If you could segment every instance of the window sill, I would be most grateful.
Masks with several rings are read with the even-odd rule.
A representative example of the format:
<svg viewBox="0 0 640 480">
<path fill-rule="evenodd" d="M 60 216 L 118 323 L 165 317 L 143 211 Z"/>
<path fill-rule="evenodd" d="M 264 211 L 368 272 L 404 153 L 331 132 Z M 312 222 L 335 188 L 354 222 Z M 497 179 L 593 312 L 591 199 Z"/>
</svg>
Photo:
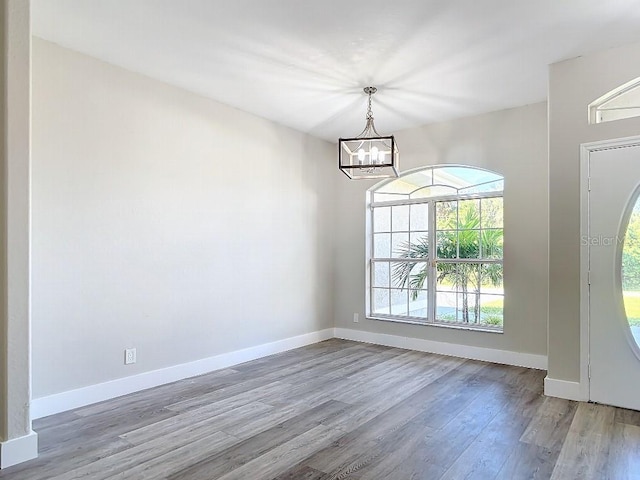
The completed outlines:
<svg viewBox="0 0 640 480">
<path fill-rule="evenodd" d="M 433 322 L 420 321 L 416 319 L 380 316 L 371 316 L 367 315 L 366 319 L 371 320 L 416 325 L 461 330 L 489 333 L 500 334 L 504 333 L 503 328 L 499 327 L 479 326 L 475 326 L 457 323 Z"/>
</svg>

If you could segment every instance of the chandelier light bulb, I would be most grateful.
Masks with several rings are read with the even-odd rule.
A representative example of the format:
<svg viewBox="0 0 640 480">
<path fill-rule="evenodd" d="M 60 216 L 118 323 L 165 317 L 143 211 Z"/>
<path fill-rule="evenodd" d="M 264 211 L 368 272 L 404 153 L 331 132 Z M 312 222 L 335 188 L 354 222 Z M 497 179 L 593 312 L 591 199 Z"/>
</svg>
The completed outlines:
<svg viewBox="0 0 640 480">
<path fill-rule="evenodd" d="M 380 151 L 378 154 L 378 160 L 380 164 L 384 163 L 385 157 L 385 153 L 384 151 Z"/>
<path fill-rule="evenodd" d="M 372 162 L 377 162 L 378 158 L 378 154 L 379 150 L 377 147 L 373 146 L 371 149 L 370 153 Z"/>
<path fill-rule="evenodd" d="M 357 154 L 359 162 L 362 163 L 364 162 L 366 154 L 363 148 L 360 148 Z"/>
</svg>

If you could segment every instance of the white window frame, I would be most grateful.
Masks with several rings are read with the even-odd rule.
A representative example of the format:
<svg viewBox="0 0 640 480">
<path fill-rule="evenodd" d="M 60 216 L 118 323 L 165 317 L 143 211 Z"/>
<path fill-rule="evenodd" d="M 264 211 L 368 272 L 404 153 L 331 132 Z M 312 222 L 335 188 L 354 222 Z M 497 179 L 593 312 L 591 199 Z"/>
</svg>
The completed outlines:
<svg viewBox="0 0 640 480">
<path fill-rule="evenodd" d="M 366 275 L 366 315 L 368 319 L 469 330 L 503 333 L 504 321 L 502 326 L 494 326 L 463 322 L 441 321 L 436 319 L 437 304 L 436 300 L 437 292 L 436 280 L 438 263 L 445 263 L 458 264 L 462 263 L 483 264 L 499 264 L 504 266 L 504 253 L 501 259 L 487 258 L 434 258 L 436 247 L 436 202 L 459 201 L 479 199 L 504 198 L 504 191 L 494 191 L 482 193 L 444 195 L 413 199 L 393 200 L 374 202 L 374 194 L 380 185 L 374 187 L 367 192 L 367 210 L 366 229 L 367 235 L 366 258 L 367 262 Z M 428 204 L 428 247 L 429 255 L 425 261 L 428 269 L 427 276 L 427 302 L 428 314 L 427 318 L 404 315 L 373 313 L 374 266 L 375 262 L 402 263 L 416 263 L 412 260 L 393 258 L 374 257 L 374 208 L 388 207 L 419 204 Z M 434 167 L 425 167 L 412 170 L 407 174 Z M 393 232 L 392 219 L 389 233 Z M 445 168 L 450 165 L 440 165 Z M 466 167 L 475 169 L 477 167 Z"/>
</svg>

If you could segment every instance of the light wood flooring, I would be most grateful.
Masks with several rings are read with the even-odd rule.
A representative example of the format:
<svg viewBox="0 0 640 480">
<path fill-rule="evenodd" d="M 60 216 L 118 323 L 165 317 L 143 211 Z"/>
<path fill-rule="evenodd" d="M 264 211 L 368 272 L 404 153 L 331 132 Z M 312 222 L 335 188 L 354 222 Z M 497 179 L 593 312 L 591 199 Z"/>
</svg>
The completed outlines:
<svg viewBox="0 0 640 480">
<path fill-rule="evenodd" d="M 193 378 L 34 421 L 40 442 L 40 458 L 0 471 L 0 478 L 10 480 L 62 479 L 278 480 L 381 479 L 396 480 L 423 479 L 640 479 L 640 413 L 611 407 L 562 400 L 541 395 L 545 372 L 334 339 Z"/>
</svg>

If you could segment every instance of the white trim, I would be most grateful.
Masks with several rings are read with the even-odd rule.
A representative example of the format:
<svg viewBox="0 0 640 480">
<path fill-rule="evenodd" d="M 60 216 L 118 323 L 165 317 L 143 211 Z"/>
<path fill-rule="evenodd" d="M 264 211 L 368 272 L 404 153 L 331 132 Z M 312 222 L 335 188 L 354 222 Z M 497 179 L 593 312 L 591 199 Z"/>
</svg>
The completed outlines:
<svg viewBox="0 0 640 480">
<path fill-rule="evenodd" d="M 196 361 L 160 369 L 56 394 L 32 400 L 32 418 L 39 418 L 106 400 L 183 379 L 195 376 L 289 350 L 323 341 L 332 338 L 334 329 L 330 328 L 236 351 L 226 353 Z"/>
<path fill-rule="evenodd" d="M 588 390 L 586 390 L 587 395 L 584 394 L 585 390 L 582 385 L 578 382 L 569 381 L 551 378 L 547 376 L 544 381 L 544 394 L 548 396 L 556 397 L 570 400 L 581 401 L 588 401 Z"/>
<path fill-rule="evenodd" d="M 586 150 L 587 152 L 611 149 L 616 148 L 621 148 L 633 146 L 640 145 L 640 136 L 634 136 L 620 138 L 585 143 L 581 144 L 581 151 Z"/>
<path fill-rule="evenodd" d="M 586 401 L 590 400 L 590 389 L 589 368 L 590 358 L 589 281 L 589 242 L 583 242 L 584 238 L 589 238 L 589 160 L 591 152 L 635 146 L 640 145 L 640 136 L 634 136 L 580 144 L 580 233 L 581 237 L 580 258 L 580 382 L 567 382 L 553 379 L 549 379 L 550 382 L 563 382 L 577 385 L 579 391 L 568 396 L 548 394 L 565 398 L 578 399 Z M 551 386 L 552 391 L 571 392 L 573 387 L 563 387 Z M 545 394 L 547 394 L 546 387 L 547 383 L 545 379 Z"/>
<path fill-rule="evenodd" d="M 581 200 L 580 215 L 580 309 L 580 382 L 568 382 L 577 384 L 580 398 L 589 399 L 590 384 L 588 371 L 590 362 L 589 355 L 590 351 L 589 318 L 589 243 L 582 240 L 589 237 L 589 163 L 590 153 L 595 150 L 586 144 L 580 146 L 580 196 Z M 547 393 L 547 379 L 545 379 L 545 394 L 565 398 L 564 394 Z M 559 380 L 548 379 L 553 386 L 555 382 L 563 382 Z M 561 393 L 567 390 L 566 388 L 557 388 Z M 556 391 L 555 387 L 551 386 L 549 391 Z"/>
<path fill-rule="evenodd" d="M 392 200 L 388 200 L 375 202 L 371 202 L 371 207 L 376 207 L 397 206 L 423 204 L 431 201 L 436 202 L 462 199 L 460 200 L 491 198 L 504 198 L 504 190 L 494 190 L 494 191 L 471 193 L 461 193 L 431 196 L 412 199 Z M 441 184 L 435 185 L 427 185 L 421 188 L 429 188 L 433 186 L 448 186 Z M 483 183 L 492 183 L 505 180 L 503 179 Z M 389 233 L 387 232 L 375 232 L 378 233 Z M 468 187 L 462 187 L 461 189 L 466 188 L 470 188 Z"/>
<path fill-rule="evenodd" d="M 32 419 L 39 418 L 99 402 L 179 380 L 203 374 L 267 356 L 334 338 L 338 338 L 458 357 L 545 370 L 547 366 L 547 356 L 441 342 L 429 340 L 340 328 L 330 328 L 274 342 L 223 354 L 188 363 L 148 372 L 35 399 L 31 402 Z"/>
<path fill-rule="evenodd" d="M 532 354 L 457 344 L 448 343 L 416 338 L 377 333 L 341 328 L 335 328 L 335 337 L 338 338 L 406 349 L 453 356 L 496 363 L 525 367 L 543 370 L 547 370 L 547 357 L 543 355 Z"/>
<path fill-rule="evenodd" d="M 38 454 L 38 434 L 32 431 L 30 433 L 24 436 L 0 442 L 0 469 L 3 469 L 36 458 Z"/>
</svg>

